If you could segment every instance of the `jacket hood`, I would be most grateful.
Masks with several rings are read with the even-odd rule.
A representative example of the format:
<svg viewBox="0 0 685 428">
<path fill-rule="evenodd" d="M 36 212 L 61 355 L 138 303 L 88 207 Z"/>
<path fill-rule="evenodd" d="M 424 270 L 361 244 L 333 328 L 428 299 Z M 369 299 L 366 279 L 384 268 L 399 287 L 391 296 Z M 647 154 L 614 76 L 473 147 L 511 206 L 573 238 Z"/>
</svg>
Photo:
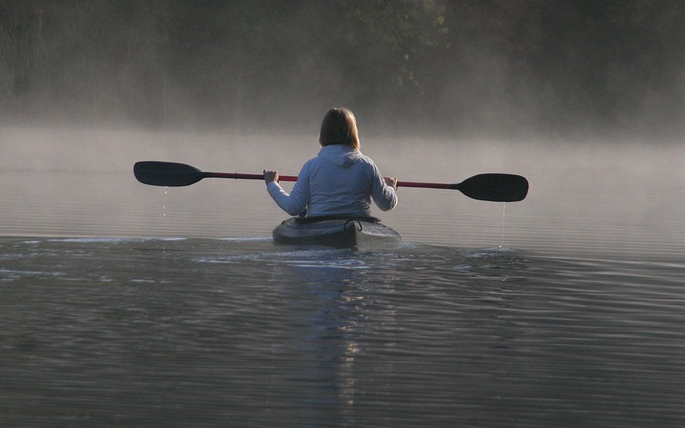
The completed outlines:
<svg viewBox="0 0 685 428">
<path fill-rule="evenodd" d="M 321 148 L 318 155 L 338 166 L 345 168 L 353 164 L 363 157 L 362 153 L 357 149 L 355 149 L 346 145 L 337 144 L 326 146 Z"/>
</svg>

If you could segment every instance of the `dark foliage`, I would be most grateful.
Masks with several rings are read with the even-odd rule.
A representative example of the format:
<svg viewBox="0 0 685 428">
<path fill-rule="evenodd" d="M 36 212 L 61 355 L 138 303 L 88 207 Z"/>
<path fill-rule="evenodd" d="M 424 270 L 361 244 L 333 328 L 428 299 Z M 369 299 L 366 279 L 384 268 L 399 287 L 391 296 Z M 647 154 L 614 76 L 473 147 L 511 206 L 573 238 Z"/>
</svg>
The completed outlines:
<svg viewBox="0 0 685 428">
<path fill-rule="evenodd" d="M 551 2 L 543 0 L 320 0 L 284 1 L 82 0 L 0 1 L 0 107 L 7 119 L 52 117 L 61 120 L 125 120 L 149 126 L 194 125 L 228 127 L 299 126 L 317 121 L 322 111 L 333 105 L 348 105 L 368 123 L 412 129 L 475 132 L 485 129 L 503 132 L 621 132 L 665 133 L 682 131 L 681 107 L 685 97 L 685 2 L 674 0 L 572 0 Z"/>
</svg>

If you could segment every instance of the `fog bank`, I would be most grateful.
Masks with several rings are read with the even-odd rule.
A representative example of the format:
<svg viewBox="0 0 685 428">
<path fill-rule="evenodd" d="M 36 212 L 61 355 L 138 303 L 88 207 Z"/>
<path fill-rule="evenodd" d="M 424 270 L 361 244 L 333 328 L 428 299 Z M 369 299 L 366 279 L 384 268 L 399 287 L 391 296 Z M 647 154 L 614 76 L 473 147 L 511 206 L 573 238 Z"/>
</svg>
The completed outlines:
<svg viewBox="0 0 685 428">
<path fill-rule="evenodd" d="M 453 135 L 614 135 L 671 136 L 683 131 L 685 91 L 685 3 L 676 0 L 576 1 L 549 2 L 542 0 L 438 1 L 333 1 L 305 0 L 294 3 L 273 0 L 241 1 L 105 0 L 96 2 L 81 0 L 62 1 L 28 0 L 0 3 L 0 50 L 0 107 L 4 121 L 43 121 L 79 123 L 118 123 L 147 128 L 233 129 L 241 131 L 300 129 L 318 121 L 324 110 L 335 105 L 347 105 L 366 121 L 368 130 L 423 133 L 431 131 Z"/>
</svg>

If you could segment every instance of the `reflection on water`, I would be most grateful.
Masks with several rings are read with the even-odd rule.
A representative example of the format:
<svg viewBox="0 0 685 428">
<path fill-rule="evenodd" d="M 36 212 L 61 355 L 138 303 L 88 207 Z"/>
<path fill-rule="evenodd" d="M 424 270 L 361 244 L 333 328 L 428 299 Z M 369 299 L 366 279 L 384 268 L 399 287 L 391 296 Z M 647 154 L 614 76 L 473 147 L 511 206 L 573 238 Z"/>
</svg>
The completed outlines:
<svg viewBox="0 0 685 428">
<path fill-rule="evenodd" d="M 188 188 L 163 189 L 136 183 L 130 168 L 139 159 L 183 161 L 206 170 L 253 172 L 269 166 L 291 174 L 315 151 L 309 143 L 281 142 L 272 137 L 238 138 L 230 135 L 152 134 L 131 132 L 3 129 L 0 162 L 0 361 L 0 426 L 288 427 L 293 426 L 681 427 L 685 422 L 685 367 L 682 363 L 685 323 L 683 281 L 685 173 L 680 166 L 684 148 L 639 144 L 616 147 L 583 144 L 569 145 L 364 141 L 363 148 L 387 174 L 418 181 L 456 182 L 480 172 L 512 172 L 527 176 L 532 186 L 527 201 L 503 205 L 474 201 L 451 191 L 400 189 L 400 206 L 381 217 L 404 236 L 401 248 L 364 252 L 274 246 L 269 231 L 284 218 L 259 183 L 209 179 Z"/>
</svg>

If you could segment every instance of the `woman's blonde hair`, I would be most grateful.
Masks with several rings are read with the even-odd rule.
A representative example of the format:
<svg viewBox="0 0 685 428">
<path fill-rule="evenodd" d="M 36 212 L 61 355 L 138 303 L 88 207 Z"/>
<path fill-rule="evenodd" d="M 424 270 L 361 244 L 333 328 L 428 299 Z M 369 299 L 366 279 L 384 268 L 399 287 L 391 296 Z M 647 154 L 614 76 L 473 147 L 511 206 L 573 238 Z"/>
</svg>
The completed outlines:
<svg viewBox="0 0 685 428">
<path fill-rule="evenodd" d="M 356 149 L 360 149 L 360 143 L 358 134 L 358 130 L 355 117 L 351 111 L 344 107 L 329 109 L 323 119 L 319 136 L 319 142 L 321 146 L 325 146 L 339 144 L 344 144 Z"/>
</svg>

